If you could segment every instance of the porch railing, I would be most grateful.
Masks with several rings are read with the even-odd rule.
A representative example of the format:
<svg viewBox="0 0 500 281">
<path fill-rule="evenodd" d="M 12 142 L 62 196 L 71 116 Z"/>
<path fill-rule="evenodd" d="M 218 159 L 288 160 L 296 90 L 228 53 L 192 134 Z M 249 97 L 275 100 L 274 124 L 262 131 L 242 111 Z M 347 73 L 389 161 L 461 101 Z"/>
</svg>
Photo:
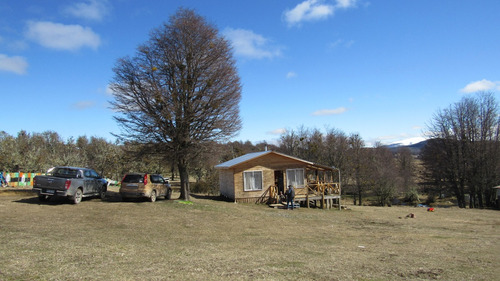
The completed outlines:
<svg viewBox="0 0 500 281">
<path fill-rule="evenodd" d="M 338 182 L 308 182 L 304 188 L 295 188 L 295 201 L 306 201 L 306 204 L 309 205 L 309 200 L 321 200 L 321 204 L 323 207 L 323 202 L 328 198 L 340 198 L 340 186 Z M 271 185 L 259 198 L 255 203 L 263 203 L 272 204 L 279 203 L 280 200 L 278 191 L 278 187 L 275 185 Z"/>
</svg>

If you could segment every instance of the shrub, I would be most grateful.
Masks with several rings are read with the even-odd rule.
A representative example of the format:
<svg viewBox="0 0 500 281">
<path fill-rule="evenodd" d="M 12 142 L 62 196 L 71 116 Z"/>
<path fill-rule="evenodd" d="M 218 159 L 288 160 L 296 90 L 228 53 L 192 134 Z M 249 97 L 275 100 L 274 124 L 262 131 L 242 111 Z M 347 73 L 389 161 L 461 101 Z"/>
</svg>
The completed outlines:
<svg viewBox="0 0 500 281">
<path fill-rule="evenodd" d="M 430 205 L 434 203 L 435 203 L 436 199 L 436 194 L 432 193 L 430 193 L 430 195 L 429 193 L 425 202 L 426 205 Z"/>
<path fill-rule="evenodd" d="M 410 204 L 415 204 L 420 202 L 420 197 L 417 188 L 413 187 L 406 192 L 405 196 L 404 201 Z"/>
<path fill-rule="evenodd" d="M 219 181 L 218 174 L 215 170 L 211 170 L 206 173 L 204 179 L 201 179 L 195 183 L 193 185 L 191 188 L 191 192 L 195 193 L 199 193 L 211 195 L 218 195 L 219 193 Z"/>
</svg>

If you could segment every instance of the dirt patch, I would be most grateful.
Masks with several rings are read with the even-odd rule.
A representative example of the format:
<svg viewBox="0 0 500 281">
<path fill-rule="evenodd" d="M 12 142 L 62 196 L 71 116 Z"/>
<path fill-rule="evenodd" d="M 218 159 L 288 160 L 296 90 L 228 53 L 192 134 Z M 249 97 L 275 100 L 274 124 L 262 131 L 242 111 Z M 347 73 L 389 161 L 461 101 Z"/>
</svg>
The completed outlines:
<svg viewBox="0 0 500 281">
<path fill-rule="evenodd" d="M 29 196 L 34 195 L 34 194 L 31 188 L 24 188 L 22 189 L 18 188 L 14 188 L 8 187 L 6 188 L 0 188 L 0 196 Z"/>
</svg>

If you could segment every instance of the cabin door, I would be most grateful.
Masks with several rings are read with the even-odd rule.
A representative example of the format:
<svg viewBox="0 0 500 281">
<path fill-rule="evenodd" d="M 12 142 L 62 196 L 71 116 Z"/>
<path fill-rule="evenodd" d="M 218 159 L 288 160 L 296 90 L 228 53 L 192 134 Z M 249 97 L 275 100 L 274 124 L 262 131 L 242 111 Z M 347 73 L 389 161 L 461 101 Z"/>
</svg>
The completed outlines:
<svg viewBox="0 0 500 281">
<path fill-rule="evenodd" d="M 282 171 L 275 171 L 274 174 L 275 180 L 275 184 L 278 188 L 278 194 L 284 194 L 285 189 L 284 188 L 284 172 Z"/>
</svg>

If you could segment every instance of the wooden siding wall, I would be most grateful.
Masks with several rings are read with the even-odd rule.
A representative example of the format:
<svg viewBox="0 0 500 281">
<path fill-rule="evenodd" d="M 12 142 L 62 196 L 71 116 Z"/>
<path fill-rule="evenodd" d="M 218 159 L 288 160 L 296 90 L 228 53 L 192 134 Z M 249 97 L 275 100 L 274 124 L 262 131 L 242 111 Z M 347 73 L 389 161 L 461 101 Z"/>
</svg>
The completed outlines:
<svg viewBox="0 0 500 281">
<path fill-rule="evenodd" d="M 280 156 L 281 155 L 270 154 L 242 164 L 238 166 L 233 170 L 234 174 L 234 198 L 236 202 L 256 202 L 259 197 L 272 185 L 274 185 L 274 171 L 283 171 L 284 183 L 286 186 L 286 169 L 306 168 L 304 164 L 289 158 Z M 263 189 L 258 191 L 244 191 L 243 171 L 263 171 Z"/>
<path fill-rule="evenodd" d="M 233 170 L 221 170 L 219 173 L 220 192 L 222 196 L 226 197 L 227 198 L 235 199 L 234 192 L 234 183 Z"/>
</svg>

